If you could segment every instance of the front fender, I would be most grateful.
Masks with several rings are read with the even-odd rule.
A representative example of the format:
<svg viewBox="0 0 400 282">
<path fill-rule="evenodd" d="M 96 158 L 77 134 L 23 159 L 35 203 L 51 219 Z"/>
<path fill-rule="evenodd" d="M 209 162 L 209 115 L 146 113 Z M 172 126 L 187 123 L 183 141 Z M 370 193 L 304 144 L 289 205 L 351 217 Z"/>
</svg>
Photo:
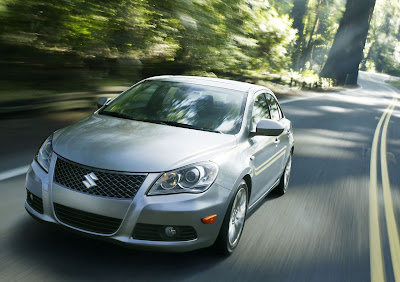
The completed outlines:
<svg viewBox="0 0 400 282">
<path fill-rule="evenodd" d="M 242 179 L 248 174 L 251 178 L 253 174 L 253 170 L 250 164 L 249 158 L 245 158 L 243 154 L 238 154 L 234 157 L 230 154 L 226 154 L 224 157 L 220 157 L 211 161 L 218 163 L 220 169 L 219 174 L 216 180 L 216 183 L 221 186 L 232 191 L 237 187 Z"/>
</svg>

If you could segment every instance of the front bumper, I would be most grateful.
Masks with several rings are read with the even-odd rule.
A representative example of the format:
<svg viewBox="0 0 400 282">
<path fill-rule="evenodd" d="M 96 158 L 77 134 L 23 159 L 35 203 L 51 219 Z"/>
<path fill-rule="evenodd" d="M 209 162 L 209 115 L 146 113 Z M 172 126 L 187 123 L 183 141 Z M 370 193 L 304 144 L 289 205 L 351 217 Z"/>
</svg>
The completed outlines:
<svg viewBox="0 0 400 282">
<path fill-rule="evenodd" d="M 101 239 L 105 239 L 128 246 L 170 251 L 189 251 L 210 246 L 214 243 L 218 235 L 231 195 L 231 191 L 217 184 L 213 184 L 206 192 L 198 194 L 179 194 L 152 196 L 146 196 L 146 192 L 158 177 L 160 173 L 150 173 L 139 189 L 134 199 L 113 199 L 85 194 L 67 188 L 53 182 L 53 173 L 57 155 L 53 153 L 50 172 L 46 173 L 34 160 L 28 171 L 26 179 L 26 186 L 29 198 L 25 203 L 25 207 L 29 214 L 40 221 L 57 224 L 79 232 Z M 133 238 L 132 234 L 135 227 L 141 224 L 165 226 L 182 226 L 191 227 L 195 230 L 196 238 L 188 240 L 159 240 L 152 238 L 141 240 Z M 116 231 L 109 234 L 94 232 L 79 224 L 67 224 L 56 209 L 60 205 L 81 213 L 84 220 L 93 215 L 106 218 L 107 223 L 109 218 L 120 220 Z M 201 219 L 217 213 L 216 221 L 212 224 L 203 224 Z M 37 208 L 38 203 L 43 206 L 42 210 Z M 72 215 L 73 220 L 80 221 Z M 70 210 L 63 211 L 64 215 Z M 32 202 L 33 197 L 36 202 Z"/>
</svg>

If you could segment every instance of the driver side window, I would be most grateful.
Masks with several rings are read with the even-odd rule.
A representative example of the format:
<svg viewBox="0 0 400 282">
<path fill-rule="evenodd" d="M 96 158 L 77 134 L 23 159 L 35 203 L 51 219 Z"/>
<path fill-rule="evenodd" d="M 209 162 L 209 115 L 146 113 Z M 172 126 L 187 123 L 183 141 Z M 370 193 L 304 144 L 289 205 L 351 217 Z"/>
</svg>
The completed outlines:
<svg viewBox="0 0 400 282">
<path fill-rule="evenodd" d="M 253 107 L 252 113 L 251 128 L 250 127 L 251 132 L 255 132 L 256 131 L 256 127 L 258 122 L 263 119 L 271 119 L 269 109 L 264 93 L 261 94 L 259 94 L 254 102 Z"/>
</svg>

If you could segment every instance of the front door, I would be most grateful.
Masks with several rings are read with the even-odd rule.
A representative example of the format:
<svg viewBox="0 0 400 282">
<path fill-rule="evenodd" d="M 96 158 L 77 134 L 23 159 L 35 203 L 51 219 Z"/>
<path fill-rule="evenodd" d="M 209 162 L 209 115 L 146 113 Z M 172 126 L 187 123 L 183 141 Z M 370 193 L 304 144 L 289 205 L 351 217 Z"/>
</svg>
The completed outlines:
<svg viewBox="0 0 400 282">
<path fill-rule="evenodd" d="M 252 168 L 252 191 L 249 203 L 251 205 L 269 189 L 276 181 L 279 176 L 279 171 L 281 164 L 282 156 L 284 157 L 285 152 L 283 148 L 280 136 L 276 137 L 266 136 L 254 136 L 249 138 L 249 142 L 251 146 L 251 155 L 250 160 Z M 253 102 L 251 126 L 250 131 L 255 132 L 257 123 L 262 119 L 271 119 L 270 110 L 267 100 L 264 93 L 261 93 L 256 96 L 254 102 Z"/>
<path fill-rule="evenodd" d="M 279 179 L 283 171 L 287 157 L 290 151 L 289 141 L 290 127 L 290 121 L 284 118 L 283 114 L 274 96 L 268 93 L 262 92 L 256 96 L 254 102 L 253 102 L 251 131 L 255 132 L 257 123 L 262 119 L 271 119 L 280 123 L 285 128 L 281 135 L 277 136 L 254 136 L 249 138 L 249 142 L 251 146 L 251 157 L 250 157 L 252 169 L 252 193 L 249 203 L 252 204 L 256 201 L 272 187 Z"/>
</svg>

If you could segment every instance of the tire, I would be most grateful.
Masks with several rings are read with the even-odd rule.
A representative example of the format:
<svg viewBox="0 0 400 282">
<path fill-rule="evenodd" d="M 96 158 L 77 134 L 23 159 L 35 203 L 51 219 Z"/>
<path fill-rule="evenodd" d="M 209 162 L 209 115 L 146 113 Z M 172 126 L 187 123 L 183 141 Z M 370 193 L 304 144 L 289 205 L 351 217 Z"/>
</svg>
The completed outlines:
<svg viewBox="0 0 400 282">
<path fill-rule="evenodd" d="M 237 246 L 240 240 L 245 223 L 247 211 L 248 203 L 248 188 L 246 183 L 243 179 L 237 188 L 234 196 L 233 196 L 226 213 L 218 236 L 214 246 L 217 252 L 221 254 L 226 256 L 231 255 Z"/>
<path fill-rule="evenodd" d="M 278 185 L 274 190 L 275 194 L 279 195 L 280 196 L 284 195 L 287 191 L 287 188 L 289 184 L 291 170 L 292 160 L 292 154 L 290 154 L 288 159 L 284 170 L 280 179 L 280 181 Z"/>
</svg>

